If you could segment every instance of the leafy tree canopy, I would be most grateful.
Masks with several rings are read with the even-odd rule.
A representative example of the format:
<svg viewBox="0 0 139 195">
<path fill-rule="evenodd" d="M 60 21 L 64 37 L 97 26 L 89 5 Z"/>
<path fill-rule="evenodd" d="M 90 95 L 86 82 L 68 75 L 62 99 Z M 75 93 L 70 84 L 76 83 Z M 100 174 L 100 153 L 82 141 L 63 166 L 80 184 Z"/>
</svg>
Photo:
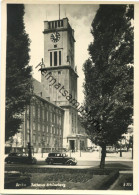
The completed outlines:
<svg viewBox="0 0 139 195">
<path fill-rule="evenodd" d="M 133 23 L 134 9 L 133 5 L 100 5 L 92 24 L 91 32 L 93 36 L 93 42 L 89 46 L 88 50 L 91 57 L 83 64 L 83 69 L 85 76 L 84 88 L 85 100 L 84 105 L 87 112 L 91 113 L 91 117 L 96 119 L 99 123 L 101 127 L 99 131 L 96 127 L 88 117 L 82 117 L 82 122 L 91 140 L 96 144 L 100 145 L 101 147 L 114 144 L 117 140 L 121 138 L 121 135 L 127 131 L 128 125 L 132 123 L 133 107 L 133 39 Z"/>
<path fill-rule="evenodd" d="M 29 56 L 29 51 L 30 41 L 28 36 L 25 31 L 24 20 L 24 5 L 22 4 L 8 4 L 7 7 L 7 44 L 6 67 L 6 103 L 5 136 L 6 142 L 9 138 L 17 133 L 20 126 L 22 122 L 22 118 L 21 114 L 22 114 L 24 110 L 26 105 L 29 104 L 30 98 L 30 86 L 32 85 L 31 78 L 31 67 L 29 66 L 28 65 L 30 57 Z"/>
</svg>

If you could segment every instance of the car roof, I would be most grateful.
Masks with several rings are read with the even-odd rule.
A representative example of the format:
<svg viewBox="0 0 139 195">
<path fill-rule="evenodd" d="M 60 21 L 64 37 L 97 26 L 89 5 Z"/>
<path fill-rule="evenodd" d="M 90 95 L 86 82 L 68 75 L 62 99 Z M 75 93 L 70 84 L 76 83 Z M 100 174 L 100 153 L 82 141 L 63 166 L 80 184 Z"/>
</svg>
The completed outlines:
<svg viewBox="0 0 139 195">
<path fill-rule="evenodd" d="M 51 154 L 67 154 L 64 152 L 50 152 L 52 153 L 48 153 Z"/>
</svg>

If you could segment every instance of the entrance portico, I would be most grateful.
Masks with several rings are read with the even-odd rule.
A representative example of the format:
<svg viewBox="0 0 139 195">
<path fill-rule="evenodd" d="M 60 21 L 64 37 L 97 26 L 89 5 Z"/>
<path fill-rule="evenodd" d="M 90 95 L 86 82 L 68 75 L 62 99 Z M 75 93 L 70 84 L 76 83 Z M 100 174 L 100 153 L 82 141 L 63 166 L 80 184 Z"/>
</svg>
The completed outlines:
<svg viewBox="0 0 139 195">
<path fill-rule="evenodd" d="M 71 135 L 67 137 L 67 141 L 68 147 L 67 149 L 69 150 L 76 151 L 81 150 L 85 150 L 87 146 L 86 137 L 86 136 L 79 134 L 75 134 L 77 135 Z"/>
</svg>

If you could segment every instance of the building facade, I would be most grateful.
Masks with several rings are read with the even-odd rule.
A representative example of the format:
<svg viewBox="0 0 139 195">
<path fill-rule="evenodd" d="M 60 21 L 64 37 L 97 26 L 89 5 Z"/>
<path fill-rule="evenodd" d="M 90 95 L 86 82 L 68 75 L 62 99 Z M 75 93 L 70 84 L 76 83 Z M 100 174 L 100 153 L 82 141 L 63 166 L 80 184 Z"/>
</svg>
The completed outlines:
<svg viewBox="0 0 139 195">
<path fill-rule="evenodd" d="M 63 136 L 63 128 L 64 114 L 64 110 L 54 105 L 40 97 L 35 95 L 34 94 L 31 100 L 31 105 L 27 107 L 26 111 L 24 115 L 24 121 L 22 129 L 24 129 L 24 131 L 22 131 L 22 138 L 23 142 L 22 144 L 24 148 L 25 148 L 30 140 L 29 139 L 29 135 L 31 138 L 31 145 L 33 146 L 34 152 L 41 152 L 43 147 L 44 152 L 46 148 L 50 150 L 63 148 L 63 142 L 62 144 Z"/>
</svg>

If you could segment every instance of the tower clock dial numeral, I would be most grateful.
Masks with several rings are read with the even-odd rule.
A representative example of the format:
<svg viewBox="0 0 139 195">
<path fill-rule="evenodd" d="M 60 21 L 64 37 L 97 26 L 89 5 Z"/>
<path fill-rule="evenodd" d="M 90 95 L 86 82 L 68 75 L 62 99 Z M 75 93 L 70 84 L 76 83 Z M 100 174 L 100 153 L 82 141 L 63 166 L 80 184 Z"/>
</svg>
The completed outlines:
<svg viewBox="0 0 139 195">
<path fill-rule="evenodd" d="M 52 42 L 58 42 L 60 39 L 60 34 L 57 32 L 53 33 L 52 33 L 50 37 L 50 38 Z"/>
</svg>

